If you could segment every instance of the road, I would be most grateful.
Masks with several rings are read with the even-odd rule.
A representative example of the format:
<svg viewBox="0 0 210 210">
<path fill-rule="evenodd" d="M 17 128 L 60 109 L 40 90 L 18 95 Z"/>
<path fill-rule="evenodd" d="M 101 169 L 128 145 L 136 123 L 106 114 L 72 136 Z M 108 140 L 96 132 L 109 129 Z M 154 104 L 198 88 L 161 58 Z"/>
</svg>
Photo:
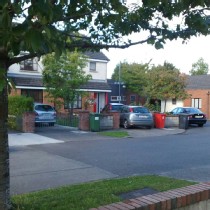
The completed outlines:
<svg viewBox="0 0 210 210">
<path fill-rule="evenodd" d="M 36 132 L 40 135 L 56 139 L 63 142 L 37 145 L 19 146 L 13 146 L 10 148 L 11 154 L 11 188 L 12 194 L 21 193 L 64 185 L 116 177 L 124 177 L 136 175 L 154 174 L 189 180 L 199 181 L 210 181 L 210 122 L 202 128 L 196 127 L 191 127 L 185 132 L 174 135 L 150 136 L 141 136 L 141 133 L 148 132 L 143 129 L 134 129 L 129 132 L 138 132 L 140 135 L 130 138 L 119 138 L 101 137 L 95 134 L 77 133 L 77 131 L 70 131 L 66 129 L 48 128 Z"/>
</svg>

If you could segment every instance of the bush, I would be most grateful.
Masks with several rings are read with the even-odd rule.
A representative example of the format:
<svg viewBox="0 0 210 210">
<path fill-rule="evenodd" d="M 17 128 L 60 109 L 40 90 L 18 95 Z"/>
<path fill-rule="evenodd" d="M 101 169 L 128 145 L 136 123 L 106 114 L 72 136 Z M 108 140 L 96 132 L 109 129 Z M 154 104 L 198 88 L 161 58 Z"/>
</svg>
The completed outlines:
<svg viewBox="0 0 210 210">
<path fill-rule="evenodd" d="M 29 111 L 33 111 L 33 102 L 34 102 L 33 98 L 24 96 L 9 96 L 8 99 L 8 115 L 9 113 L 8 120 L 8 127 L 15 130 L 21 130 L 22 120 L 22 114 L 25 112 Z"/>
<path fill-rule="evenodd" d="M 24 96 L 9 96 L 8 99 L 8 113 L 9 115 L 20 116 L 25 112 L 29 111 L 33 111 L 33 105 L 34 101 L 33 98 Z"/>
</svg>

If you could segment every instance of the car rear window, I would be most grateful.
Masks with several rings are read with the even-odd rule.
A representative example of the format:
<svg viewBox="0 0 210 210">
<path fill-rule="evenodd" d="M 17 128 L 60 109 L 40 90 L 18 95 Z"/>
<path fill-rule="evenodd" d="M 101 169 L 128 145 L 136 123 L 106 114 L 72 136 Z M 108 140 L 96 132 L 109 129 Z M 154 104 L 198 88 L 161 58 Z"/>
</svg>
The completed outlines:
<svg viewBox="0 0 210 210">
<path fill-rule="evenodd" d="M 120 108 L 124 105 L 112 105 L 112 110 L 119 111 L 122 109 Z"/>
<path fill-rule="evenodd" d="M 134 113 L 149 113 L 148 109 L 144 107 L 134 107 L 133 110 Z"/>
<path fill-rule="evenodd" d="M 36 105 L 35 108 L 35 110 L 40 111 L 54 111 L 53 107 L 49 105 Z"/>
</svg>

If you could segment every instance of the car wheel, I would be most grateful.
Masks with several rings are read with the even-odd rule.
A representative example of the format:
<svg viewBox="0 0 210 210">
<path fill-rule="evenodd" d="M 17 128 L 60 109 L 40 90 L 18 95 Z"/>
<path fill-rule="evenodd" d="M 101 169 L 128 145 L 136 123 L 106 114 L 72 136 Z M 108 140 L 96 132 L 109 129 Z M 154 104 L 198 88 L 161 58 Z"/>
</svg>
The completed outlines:
<svg viewBox="0 0 210 210">
<path fill-rule="evenodd" d="M 124 124 L 123 125 L 125 129 L 128 129 L 130 127 L 127 120 L 124 120 Z"/>
<path fill-rule="evenodd" d="M 153 127 L 151 126 L 147 126 L 148 129 L 151 129 Z"/>
<path fill-rule="evenodd" d="M 203 124 L 198 124 L 199 127 L 203 127 Z"/>
</svg>

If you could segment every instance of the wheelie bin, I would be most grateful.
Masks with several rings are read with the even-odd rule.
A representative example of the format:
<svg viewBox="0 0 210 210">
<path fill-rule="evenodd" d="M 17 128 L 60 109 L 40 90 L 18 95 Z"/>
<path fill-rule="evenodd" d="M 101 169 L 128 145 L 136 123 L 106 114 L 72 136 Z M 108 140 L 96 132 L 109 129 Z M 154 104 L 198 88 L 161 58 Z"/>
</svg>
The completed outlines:
<svg viewBox="0 0 210 210">
<path fill-rule="evenodd" d="M 156 128 L 164 128 L 165 126 L 165 121 L 166 115 L 162 113 L 155 113 L 153 114 L 154 118 L 154 123 Z"/>
<path fill-rule="evenodd" d="M 90 131 L 96 132 L 100 131 L 100 114 L 96 113 L 91 113 L 90 116 Z"/>
<path fill-rule="evenodd" d="M 182 129 L 188 129 L 189 125 L 189 116 L 186 114 L 183 114 L 179 115 L 179 128 Z"/>
</svg>

